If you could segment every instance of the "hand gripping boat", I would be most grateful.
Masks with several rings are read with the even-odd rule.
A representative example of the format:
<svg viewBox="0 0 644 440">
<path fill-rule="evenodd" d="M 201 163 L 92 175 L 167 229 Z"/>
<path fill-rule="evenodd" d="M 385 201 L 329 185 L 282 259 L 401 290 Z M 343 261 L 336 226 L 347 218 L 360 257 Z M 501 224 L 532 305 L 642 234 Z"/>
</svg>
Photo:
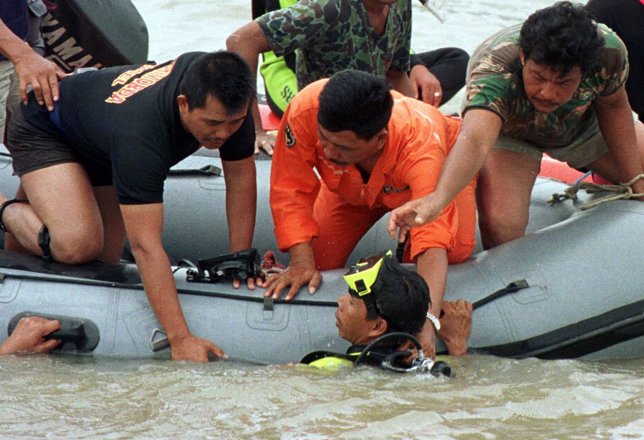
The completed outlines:
<svg viewBox="0 0 644 440">
<path fill-rule="evenodd" d="M 644 202 L 617 200 L 583 211 L 580 206 L 596 197 L 580 191 L 577 202 L 568 200 L 549 206 L 552 193 L 562 193 L 567 184 L 539 178 L 533 192 L 530 223 L 527 236 L 487 251 L 476 253 L 469 261 L 449 268 L 446 299 L 465 298 L 475 304 L 469 347 L 474 352 L 513 357 L 570 358 L 624 358 L 644 356 Z M 58 337 L 63 339 L 62 351 L 114 357 L 168 357 L 167 341 L 147 301 L 134 264 L 111 266 L 98 263 L 80 266 L 63 265 L 28 256 L 0 251 L 0 342 L 23 314 L 38 314 L 59 318 L 64 323 Z M 302 290 L 292 302 L 265 301 L 261 291 L 234 290 L 228 281 L 205 283 L 187 281 L 187 268 L 178 268 L 174 274 L 182 306 L 192 332 L 216 342 L 233 358 L 262 363 L 281 363 L 299 360 L 304 354 L 316 350 L 344 351 L 348 345 L 337 336 L 334 315 L 337 297 L 347 290 L 342 278 L 345 270 L 326 271 L 320 291 L 312 296 Z M 224 209 L 225 181 L 216 171 L 217 158 L 193 156 L 176 166 L 166 185 L 165 202 L 166 208 L 165 245 L 174 262 L 186 257 L 193 261 L 226 253 L 227 228 Z M 276 248 L 268 200 L 270 161 L 258 161 L 258 207 L 255 246 L 261 252 Z M 351 256 L 351 261 L 394 247 L 394 243 L 387 237 L 384 218 L 369 231 Z M 14 194 L 18 182 L 11 174 L 10 160 L 0 158 L 0 192 Z"/>
</svg>

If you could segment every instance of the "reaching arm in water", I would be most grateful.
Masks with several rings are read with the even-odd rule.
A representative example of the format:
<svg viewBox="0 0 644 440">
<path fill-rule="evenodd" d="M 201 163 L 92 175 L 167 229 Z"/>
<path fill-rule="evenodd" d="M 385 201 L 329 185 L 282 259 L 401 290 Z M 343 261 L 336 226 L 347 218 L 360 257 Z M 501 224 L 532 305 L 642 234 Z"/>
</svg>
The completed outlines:
<svg viewBox="0 0 644 440">
<path fill-rule="evenodd" d="M 0 346 L 0 355 L 4 354 L 19 353 L 42 353 L 47 352 L 56 347 L 61 341 L 54 339 L 46 339 L 46 336 L 60 328 L 60 322 L 56 320 L 51 320 L 36 316 L 31 316 L 20 319 L 12 334 Z"/>
</svg>

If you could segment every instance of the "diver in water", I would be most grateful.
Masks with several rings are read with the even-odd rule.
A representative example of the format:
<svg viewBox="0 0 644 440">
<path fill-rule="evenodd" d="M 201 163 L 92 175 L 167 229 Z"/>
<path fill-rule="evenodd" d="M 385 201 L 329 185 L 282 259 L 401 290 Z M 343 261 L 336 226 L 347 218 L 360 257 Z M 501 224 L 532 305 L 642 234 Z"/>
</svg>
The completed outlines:
<svg viewBox="0 0 644 440">
<path fill-rule="evenodd" d="M 398 372 L 429 372 L 436 376 L 442 375 L 451 376 L 451 368 L 443 361 L 434 362 L 431 358 L 425 357 L 420 342 L 412 335 L 421 331 L 426 319 L 438 321 L 434 316 L 426 313 L 430 305 L 429 287 L 420 275 L 401 266 L 390 252 L 362 259 L 345 274 L 344 278 L 349 292 L 339 298 L 336 319 L 339 336 L 352 344 L 345 354 L 325 351 L 311 352 L 303 358 L 301 363 L 325 369 L 332 369 L 347 366 L 367 364 Z M 62 341 L 46 336 L 60 328 L 60 322 L 37 316 L 29 316 L 21 319 L 7 340 L 0 344 L 0 354 L 40 352 L 48 352 Z M 244 271 L 257 275 L 257 252 L 249 253 L 230 254 L 208 260 L 206 265 L 222 276 L 234 271 L 237 277 Z M 417 351 L 416 356 L 408 363 L 413 351 L 406 348 L 412 345 Z M 206 281 L 201 278 L 195 279 L 199 273 L 192 271 L 193 281 Z M 446 300 L 443 305 L 448 308 L 455 304 Z M 213 282 L 219 281 L 210 274 Z"/>
<path fill-rule="evenodd" d="M 336 324 L 340 336 L 352 344 L 345 354 L 322 351 L 311 352 L 302 359 L 301 363 L 326 369 L 353 365 L 366 364 L 400 372 L 429 372 L 436 376 L 442 375 L 451 376 L 451 369 L 447 363 L 426 358 L 418 341 L 413 335 L 419 333 L 428 317 L 426 313 L 430 304 L 429 288 L 423 278 L 418 274 L 402 267 L 393 257 L 391 251 L 385 254 L 363 259 L 350 268 L 344 279 L 348 286 L 348 293 L 338 298 L 338 308 L 336 312 Z M 400 348 L 408 346 L 408 342 L 412 343 L 419 352 L 411 363 L 406 362 L 413 352 Z"/>
</svg>

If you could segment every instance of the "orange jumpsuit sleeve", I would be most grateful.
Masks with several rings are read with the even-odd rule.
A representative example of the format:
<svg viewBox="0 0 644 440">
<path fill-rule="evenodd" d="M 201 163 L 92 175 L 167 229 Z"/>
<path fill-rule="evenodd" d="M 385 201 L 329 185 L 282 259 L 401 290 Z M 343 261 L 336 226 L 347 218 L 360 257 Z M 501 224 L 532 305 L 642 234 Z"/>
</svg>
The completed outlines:
<svg viewBox="0 0 644 440">
<path fill-rule="evenodd" d="M 313 207 L 320 188 L 320 182 L 314 169 L 317 159 L 316 149 L 317 139 L 317 109 L 304 107 L 291 102 L 281 121 L 275 145 L 271 169 L 270 203 L 275 227 L 275 233 L 279 249 L 284 252 L 296 244 L 307 242 L 318 235 L 319 227 L 313 216 Z M 300 97 L 300 92 L 296 98 Z"/>
<path fill-rule="evenodd" d="M 430 136 L 415 141 L 409 142 L 406 151 L 413 151 L 406 159 L 402 169 L 411 190 L 411 199 L 417 199 L 435 191 L 439 176 L 446 157 L 445 150 Z M 452 200 L 434 221 L 411 229 L 411 257 L 414 262 L 419 254 L 430 248 L 442 248 L 449 251 L 455 246 L 455 240 L 458 229 L 458 212 L 455 204 Z M 432 145 L 428 146 L 429 141 Z"/>
</svg>

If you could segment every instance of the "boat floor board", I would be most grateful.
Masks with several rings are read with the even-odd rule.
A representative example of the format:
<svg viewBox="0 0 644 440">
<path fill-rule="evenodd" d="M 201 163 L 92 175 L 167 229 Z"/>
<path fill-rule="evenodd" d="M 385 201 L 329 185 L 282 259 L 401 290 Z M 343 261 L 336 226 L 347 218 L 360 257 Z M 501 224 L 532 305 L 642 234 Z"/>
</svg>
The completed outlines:
<svg viewBox="0 0 644 440">
<path fill-rule="evenodd" d="M 119 265 L 108 265 L 100 262 L 96 262 L 80 265 L 68 265 L 45 260 L 40 258 L 25 254 L 4 251 L 0 253 L 0 272 L 4 273 L 2 269 L 12 269 L 18 271 L 30 271 L 35 278 L 38 274 L 58 276 L 95 281 L 101 284 L 107 283 L 108 285 L 126 287 L 140 287 L 142 284 L 140 277 L 136 269 L 130 265 L 121 264 Z"/>
</svg>

